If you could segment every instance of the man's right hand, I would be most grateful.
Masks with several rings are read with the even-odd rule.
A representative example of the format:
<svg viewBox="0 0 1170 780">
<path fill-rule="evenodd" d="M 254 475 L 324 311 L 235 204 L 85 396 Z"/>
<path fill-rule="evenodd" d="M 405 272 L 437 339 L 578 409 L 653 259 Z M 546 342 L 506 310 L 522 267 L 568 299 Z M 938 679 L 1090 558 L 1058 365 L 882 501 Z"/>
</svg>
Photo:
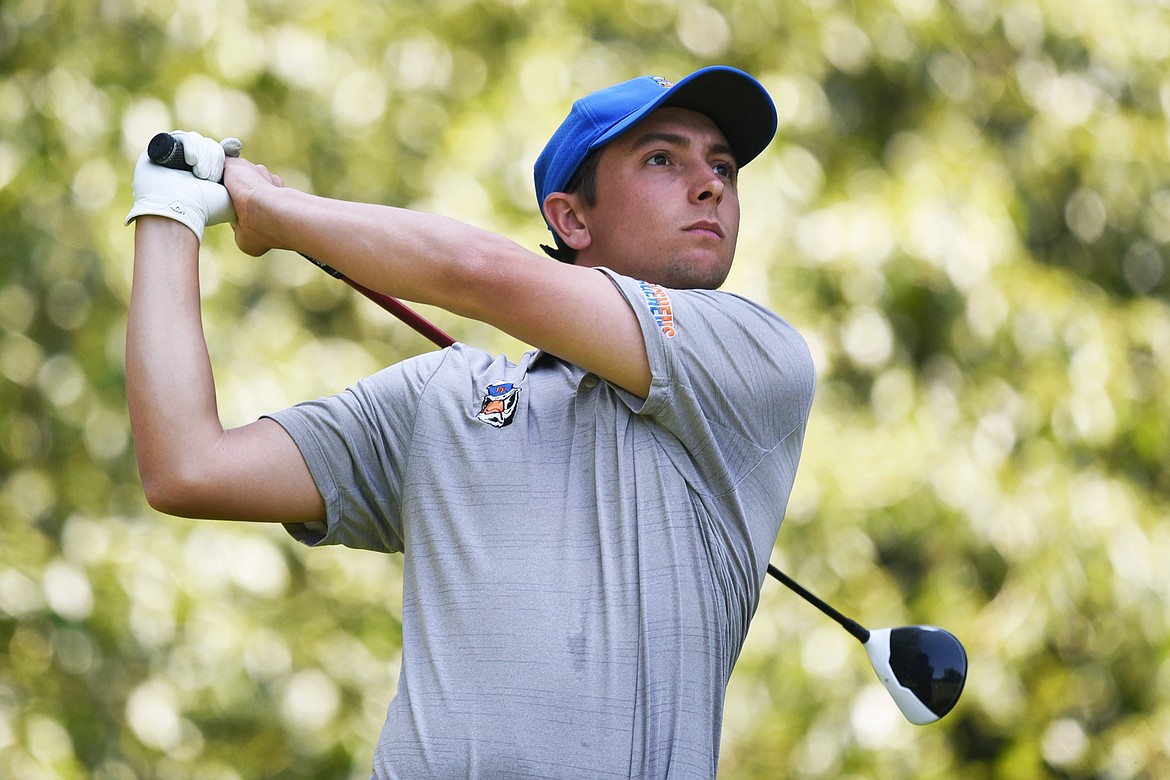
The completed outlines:
<svg viewBox="0 0 1170 780">
<path fill-rule="evenodd" d="M 280 246 L 273 236 L 266 235 L 268 225 L 261 213 L 260 201 L 275 188 L 284 188 L 284 183 L 281 177 L 268 170 L 265 166 L 256 164 L 245 158 L 227 158 L 224 174 L 224 181 L 237 207 L 237 220 L 232 223 L 237 247 L 246 254 L 257 257 L 271 249 Z"/>
<path fill-rule="evenodd" d="M 204 226 L 234 221 L 235 215 L 231 199 L 226 188 L 218 182 L 223 170 L 224 151 L 221 145 L 196 133 L 181 133 L 187 161 L 193 164 L 194 172 L 179 171 L 153 164 L 144 149 L 136 164 L 133 183 L 134 204 L 125 221 L 127 225 L 139 216 L 150 215 L 165 217 L 185 224 L 201 242 Z"/>
</svg>

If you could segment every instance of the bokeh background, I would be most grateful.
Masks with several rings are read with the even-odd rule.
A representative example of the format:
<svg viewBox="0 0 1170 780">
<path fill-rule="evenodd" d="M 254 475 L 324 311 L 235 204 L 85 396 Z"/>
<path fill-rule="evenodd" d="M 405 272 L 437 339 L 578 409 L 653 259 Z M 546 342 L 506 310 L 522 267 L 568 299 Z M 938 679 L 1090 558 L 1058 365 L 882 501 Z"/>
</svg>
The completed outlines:
<svg viewBox="0 0 1170 780">
<path fill-rule="evenodd" d="M 503 233 L 533 248 L 546 238 L 532 195 L 531 163 L 575 96 L 641 74 L 678 78 L 705 64 L 728 63 L 755 73 L 776 98 L 779 137 L 743 174 L 744 225 L 738 262 L 726 287 L 764 302 L 802 330 L 814 353 L 820 381 L 800 477 L 772 559 L 817 593 L 871 627 L 932 622 L 960 636 L 970 653 L 970 680 L 957 710 L 933 727 L 903 722 L 852 637 L 770 581 L 728 690 L 721 778 L 1149 778 L 1170 776 L 1169 556 L 1170 328 L 1166 258 L 1170 236 L 1170 12 L 1166 0 L 527 0 L 280 1 L 2 0 L 0 24 L 0 776 L 12 779 L 365 778 L 399 661 L 400 559 L 353 551 L 300 549 L 278 528 L 179 520 L 149 510 L 138 483 L 123 394 L 123 353 L 133 230 L 124 227 L 133 162 L 154 132 L 176 128 L 244 139 L 245 153 L 312 193 L 433 210 Z M 429 344 L 295 255 L 241 256 L 225 227 L 209 230 L 202 267 L 206 324 L 226 425 L 338 389 Z M 426 311 L 461 340 L 513 355 L 524 348 L 483 326 Z"/>
</svg>

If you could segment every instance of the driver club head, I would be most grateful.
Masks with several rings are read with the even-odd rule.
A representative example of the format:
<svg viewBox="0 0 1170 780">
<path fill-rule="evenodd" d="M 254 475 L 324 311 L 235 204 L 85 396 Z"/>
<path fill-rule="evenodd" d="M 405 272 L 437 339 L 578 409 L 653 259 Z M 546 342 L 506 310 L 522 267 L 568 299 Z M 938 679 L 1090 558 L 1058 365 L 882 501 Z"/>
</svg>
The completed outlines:
<svg viewBox="0 0 1170 780">
<path fill-rule="evenodd" d="M 937 627 L 920 625 L 872 630 L 864 646 L 876 673 L 905 717 L 916 726 L 935 722 L 950 712 L 960 697 L 967 675 L 967 657 L 963 646 L 955 636 Z"/>
</svg>

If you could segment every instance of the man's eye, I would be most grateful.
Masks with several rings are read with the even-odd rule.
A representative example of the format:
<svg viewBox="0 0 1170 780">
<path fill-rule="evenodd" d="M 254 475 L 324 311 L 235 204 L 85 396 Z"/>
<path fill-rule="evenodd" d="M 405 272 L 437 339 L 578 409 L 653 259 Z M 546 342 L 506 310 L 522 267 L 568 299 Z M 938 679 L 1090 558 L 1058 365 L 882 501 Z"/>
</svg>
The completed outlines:
<svg viewBox="0 0 1170 780">
<path fill-rule="evenodd" d="M 669 164 L 670 158 L 665 152 L 659 152 L 648 158 L 647 162 L 651 165 L 665 165 Z"/>
<path fill-rule="evenodd" d="M 716 163 L 714 166 L 714 170 L 717 175 L 731 179 L 735 179 L 735 167 L 729 163 Z"/>
</svg>

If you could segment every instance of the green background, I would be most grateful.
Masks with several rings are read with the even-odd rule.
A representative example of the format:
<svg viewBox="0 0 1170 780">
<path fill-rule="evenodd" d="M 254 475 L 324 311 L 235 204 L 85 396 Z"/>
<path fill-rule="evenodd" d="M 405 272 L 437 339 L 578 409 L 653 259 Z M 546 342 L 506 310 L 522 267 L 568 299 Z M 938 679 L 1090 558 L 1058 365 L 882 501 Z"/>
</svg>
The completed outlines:
<svg viewBox="0 0 1170 780">
<path fill-rule="evenodd" d="M 970 655 L 970 677 L 960 706 L 936 726 L 914 727 L 902 720 L 853 639 L 778 584 L 769 581 L 728 692 L 720 775 L 729 778 L 1144 778 L 1170 775 L 1168 508 L 1170 341 L 1165 260 L 1170 234 L 1170 10 L 1164 0 L 682 0 L 188 2 L 4 0 L 0 9 L 0 777 L 20 778 L 365 778 L 398 665 L 400 557 L 298 548 L 280 529 L 172 519 L 149 510 L 140 492 L 125 408 L 122 367 L 133 230 L 123 227 L 134 160 L 154 132 L 176 128 L 244 139 L 245 154 L 313 193 L 438 211 L 505 234 L 533 248 L 547 239 L 532 197 L 531 163 L 575 96 L 639 74 L 678 78 L 705 64 L 728 63 L 755 73 L 777 100 L 778 138 L 742 175 L 744 221 L 738 260 L 726 287 L 765 302 L 808 338 L 819 372 L 818 392 L 796 490 L 772 560 L 866 626 L 937 623 L 961 637 Z M 209 229 L 203 257 L 204 315 L 227 426 L 339 388 L 430 345 L 346 288 L 287 252 L 254 260 L 238 253 L 226 228 Z M 483 326 L 426 311 L 461 340 L 514 355 L 524 348 Z"/>
</svg>

